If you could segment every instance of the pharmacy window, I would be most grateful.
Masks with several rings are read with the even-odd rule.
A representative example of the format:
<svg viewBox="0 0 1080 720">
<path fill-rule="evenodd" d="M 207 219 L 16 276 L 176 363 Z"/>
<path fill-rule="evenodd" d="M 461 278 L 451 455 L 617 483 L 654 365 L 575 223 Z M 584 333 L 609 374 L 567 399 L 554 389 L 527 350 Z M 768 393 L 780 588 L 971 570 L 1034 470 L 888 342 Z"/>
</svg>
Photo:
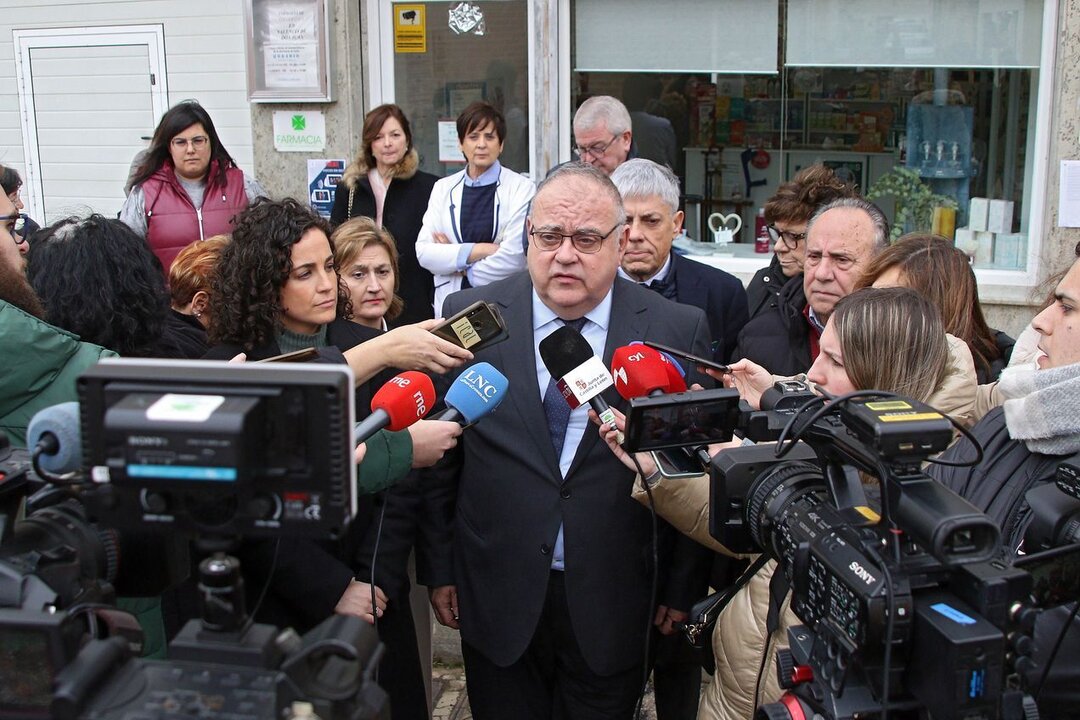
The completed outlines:
<svg viewBox="0 0 1080 720">
<path fill-rule="evenodd" d="M 709 240 L 707 218 L 715 212 L 740 215 L 743 227 L 730 251 L 737 269 L 768 262 L 753 252 L 756 212 L 784 181 L 809 164 L 824 162 L 869 193 L 897 225 L 897 233 L 935 229 L 970 254 L 982 280 L 1030 285 L 1041 222 L 1041 185 L 1048 170 L 1036 151 L 1038 135 L 1048 133 L 1049 118 L 1039 115 L 1044 43 L 1044 0 L 975 0 L 963 4 L 880 0 L 789 0 L 775 4 L 723 1 L 675 0 L 664 3 L 635 3 L 635 11 L 623 13 L 626 37 L 649 26 L 649 47 L 660 53 L 626 53 L 594 36 L 599 28 L 611 32 L 602 0 L 571 0 L 571 109 L 592 94 L 610 94 L 622 99 L 645 134 L 637 144 L 637 154 L 671 164 L 682 181 L 688 233 L 694 240 Z M 658 118 L 671 126 L 677 145 L 675 156 L 663 155 L 647 133 L 660 125 Z M 672 27 L 681 37 L 653 38 L 658 27 Z M 663 20 L 675 17 L 695 17 L 692 26 Z M 706 36 L 722 37 L 721 51 Z"/>
</svg>

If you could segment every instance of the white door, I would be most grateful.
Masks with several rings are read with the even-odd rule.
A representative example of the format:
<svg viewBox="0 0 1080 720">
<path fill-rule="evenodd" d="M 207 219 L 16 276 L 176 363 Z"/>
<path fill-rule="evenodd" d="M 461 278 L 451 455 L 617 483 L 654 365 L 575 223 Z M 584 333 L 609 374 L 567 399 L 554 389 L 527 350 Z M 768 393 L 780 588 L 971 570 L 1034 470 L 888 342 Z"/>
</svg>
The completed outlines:
<svg viewBox="0 0 1080 720">
<path fill-rule="evenodd" d="M 72 214 L 84 214 L 91 211 L 115 218 L 124 201 L 123 189 L 133 157 L 145 146 L 168 102 L 165 84 L 163 27 L 141 26 L 14 31 L 26 167 L 24 199 L 31 217 L 44 225 Z"/>
</svg>

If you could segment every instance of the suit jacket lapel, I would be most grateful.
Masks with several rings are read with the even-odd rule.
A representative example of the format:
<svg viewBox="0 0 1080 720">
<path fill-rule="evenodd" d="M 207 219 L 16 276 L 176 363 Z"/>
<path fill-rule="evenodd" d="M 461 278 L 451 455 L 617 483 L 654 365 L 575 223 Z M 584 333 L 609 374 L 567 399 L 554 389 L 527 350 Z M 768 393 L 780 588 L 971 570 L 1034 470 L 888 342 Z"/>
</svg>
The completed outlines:
<svg viewBox="0 0 1080 720">
<path fill-rule="evenodd" d="M 673 255 L 672 264 L 675 269 L 676 285 L 676 298 L 679 303 L 690 305 L 701 308 L 709 307 L 708 302 L 708 290 L 698 274 L 693 272 L 693 268 L 687 268 L 688 263 L 684 262 L 678 255 Z"/>
<path fill-rule="evenodd" d="M 557 481 L 560 477 L 559 463 L 547 431 L 548 424 L 543 406 L 539 399 L 538 379 L 536 371 L 536 358 L 533 346 L 532 311 L 532 285 L 527 273 L 521 273 L 521 280 L 505 300 L 499 300 L 500 311 L 504 313 L 507 326 L 522 334 L 523 338 L 500 343 L 491 349 L 500 353 L 499 367 L 512 379 L 509 388 L 509 402 L 503 406 L 512 404 L 522 421 L 520 427 L 536 429 L 528 435 L 536 445 L 553 478 Z"/>
<path fill-rule="evenodd" d="M 605 366 L 610 367 L 613 354 L 615 349 L 632 341 L 645 339 L 648 328 L 648 319 L 645 305 L 634 300 L 633 294 L 627 290 L 633 283 L 621 278 L 616 278 L 612 298 L 612 307 L 603 359 Z M 566 477 L 571 476 L 599 441 L 599 434 L 597 428 L 590 424 L 584 433 Z M 626 404 L 612 386 L 601 394 L 610 406 L 623 409 Z"/>
</svg>

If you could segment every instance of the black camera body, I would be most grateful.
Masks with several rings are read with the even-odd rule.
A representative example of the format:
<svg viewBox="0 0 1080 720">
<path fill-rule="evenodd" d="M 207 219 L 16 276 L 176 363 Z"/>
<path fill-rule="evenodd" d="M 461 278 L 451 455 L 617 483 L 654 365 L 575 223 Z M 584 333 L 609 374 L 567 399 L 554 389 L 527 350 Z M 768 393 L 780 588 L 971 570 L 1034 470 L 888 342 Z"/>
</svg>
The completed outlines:
<svg viewBox="0 0 1080 720">
<path fill-rule="evenodd" d="M 387 718 L 386 695 L 372 679 L 383 650 L 375 630 L 360 618 L 334 615 L 304 635 L 253 622 L 246 612 L 239 562 L 224 553 L 244 536 L 332 538 L 343 532 L 356 510 L 353 446 L 353 377 L 342 366 L 231 366 L 224 363 L 111 360 L 92 368 L 79 379 L 83 468 L 70 476 L 37 478 L 26 453 L 0 447 L 0 720 L 198 716 L 243 719 L 301 716 L 309 703 L 321 718 Z M 188 547 L 193 540 L 214 552 L 198 566 L 203 619 L 189 621 L 169 646 L 167 661 L 140 659 L 142 631 L 133 617 L 112 607 L 117 595 L 156 595 L 185 578 L 189 570 Z"/>
<path fill-rule="evenodd" d="M 772 432 L 783 422 L 785 444 L 748 446 L 719 453 L 711 465 L 710 531 L 718 542 L 739 553 L 762 551 L 778 561 L 773 596 L 789 587 L 792 611 L 806 624 L 790 630 L 791 647 L 777 659 L 781 685 L 794 693 L 791 698 L 827 718 L 873 717 L 885 708 L 897 712 L 929 709 L 935 719 L 998 718 L 1026 656 L 1007 641 L 1021 633 L 1012 612 L 1030 593 L 1031 577 L 999 559 L 999 530 L 989 517 L 921 472 L 921 462 L 946 448 L 952 439 L 952 424 L 933 408 L 906 398 L 868 391 L 840 398 L 824 406 L 821 399 L 805 401 L 770 419 L 757 416 L 754 427 Z M 764 709 L 759 717 L 785 717 L 778 706 Z M 777 397 L 791 397 L 793 388 L 786 387 Z"/>
</svg>

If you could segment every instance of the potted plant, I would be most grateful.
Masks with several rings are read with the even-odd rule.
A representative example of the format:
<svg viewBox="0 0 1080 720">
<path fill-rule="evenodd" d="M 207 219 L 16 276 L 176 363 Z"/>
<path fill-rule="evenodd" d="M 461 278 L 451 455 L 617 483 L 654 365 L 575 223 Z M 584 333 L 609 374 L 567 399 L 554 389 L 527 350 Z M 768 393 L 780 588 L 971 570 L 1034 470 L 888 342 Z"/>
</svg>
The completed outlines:
<svg viewBox="0 0 1080 720">
<path fill-rule="evenodd" d="M 933 215 L 935 207 L 958 208 L 955 199 L 949 196 L 935 193 L 927 183 L 923 181 L 918 171 L 904 166 L 897 165 L 881 177 L 871 186 L 866 194 L 867 199 L 874 200 L 887 196 L 893 196 L 896 210 L 891 232 L 891 239 L 895 239 L 907 232 L 920 231 L 931 232 Z"/>
</svg>

